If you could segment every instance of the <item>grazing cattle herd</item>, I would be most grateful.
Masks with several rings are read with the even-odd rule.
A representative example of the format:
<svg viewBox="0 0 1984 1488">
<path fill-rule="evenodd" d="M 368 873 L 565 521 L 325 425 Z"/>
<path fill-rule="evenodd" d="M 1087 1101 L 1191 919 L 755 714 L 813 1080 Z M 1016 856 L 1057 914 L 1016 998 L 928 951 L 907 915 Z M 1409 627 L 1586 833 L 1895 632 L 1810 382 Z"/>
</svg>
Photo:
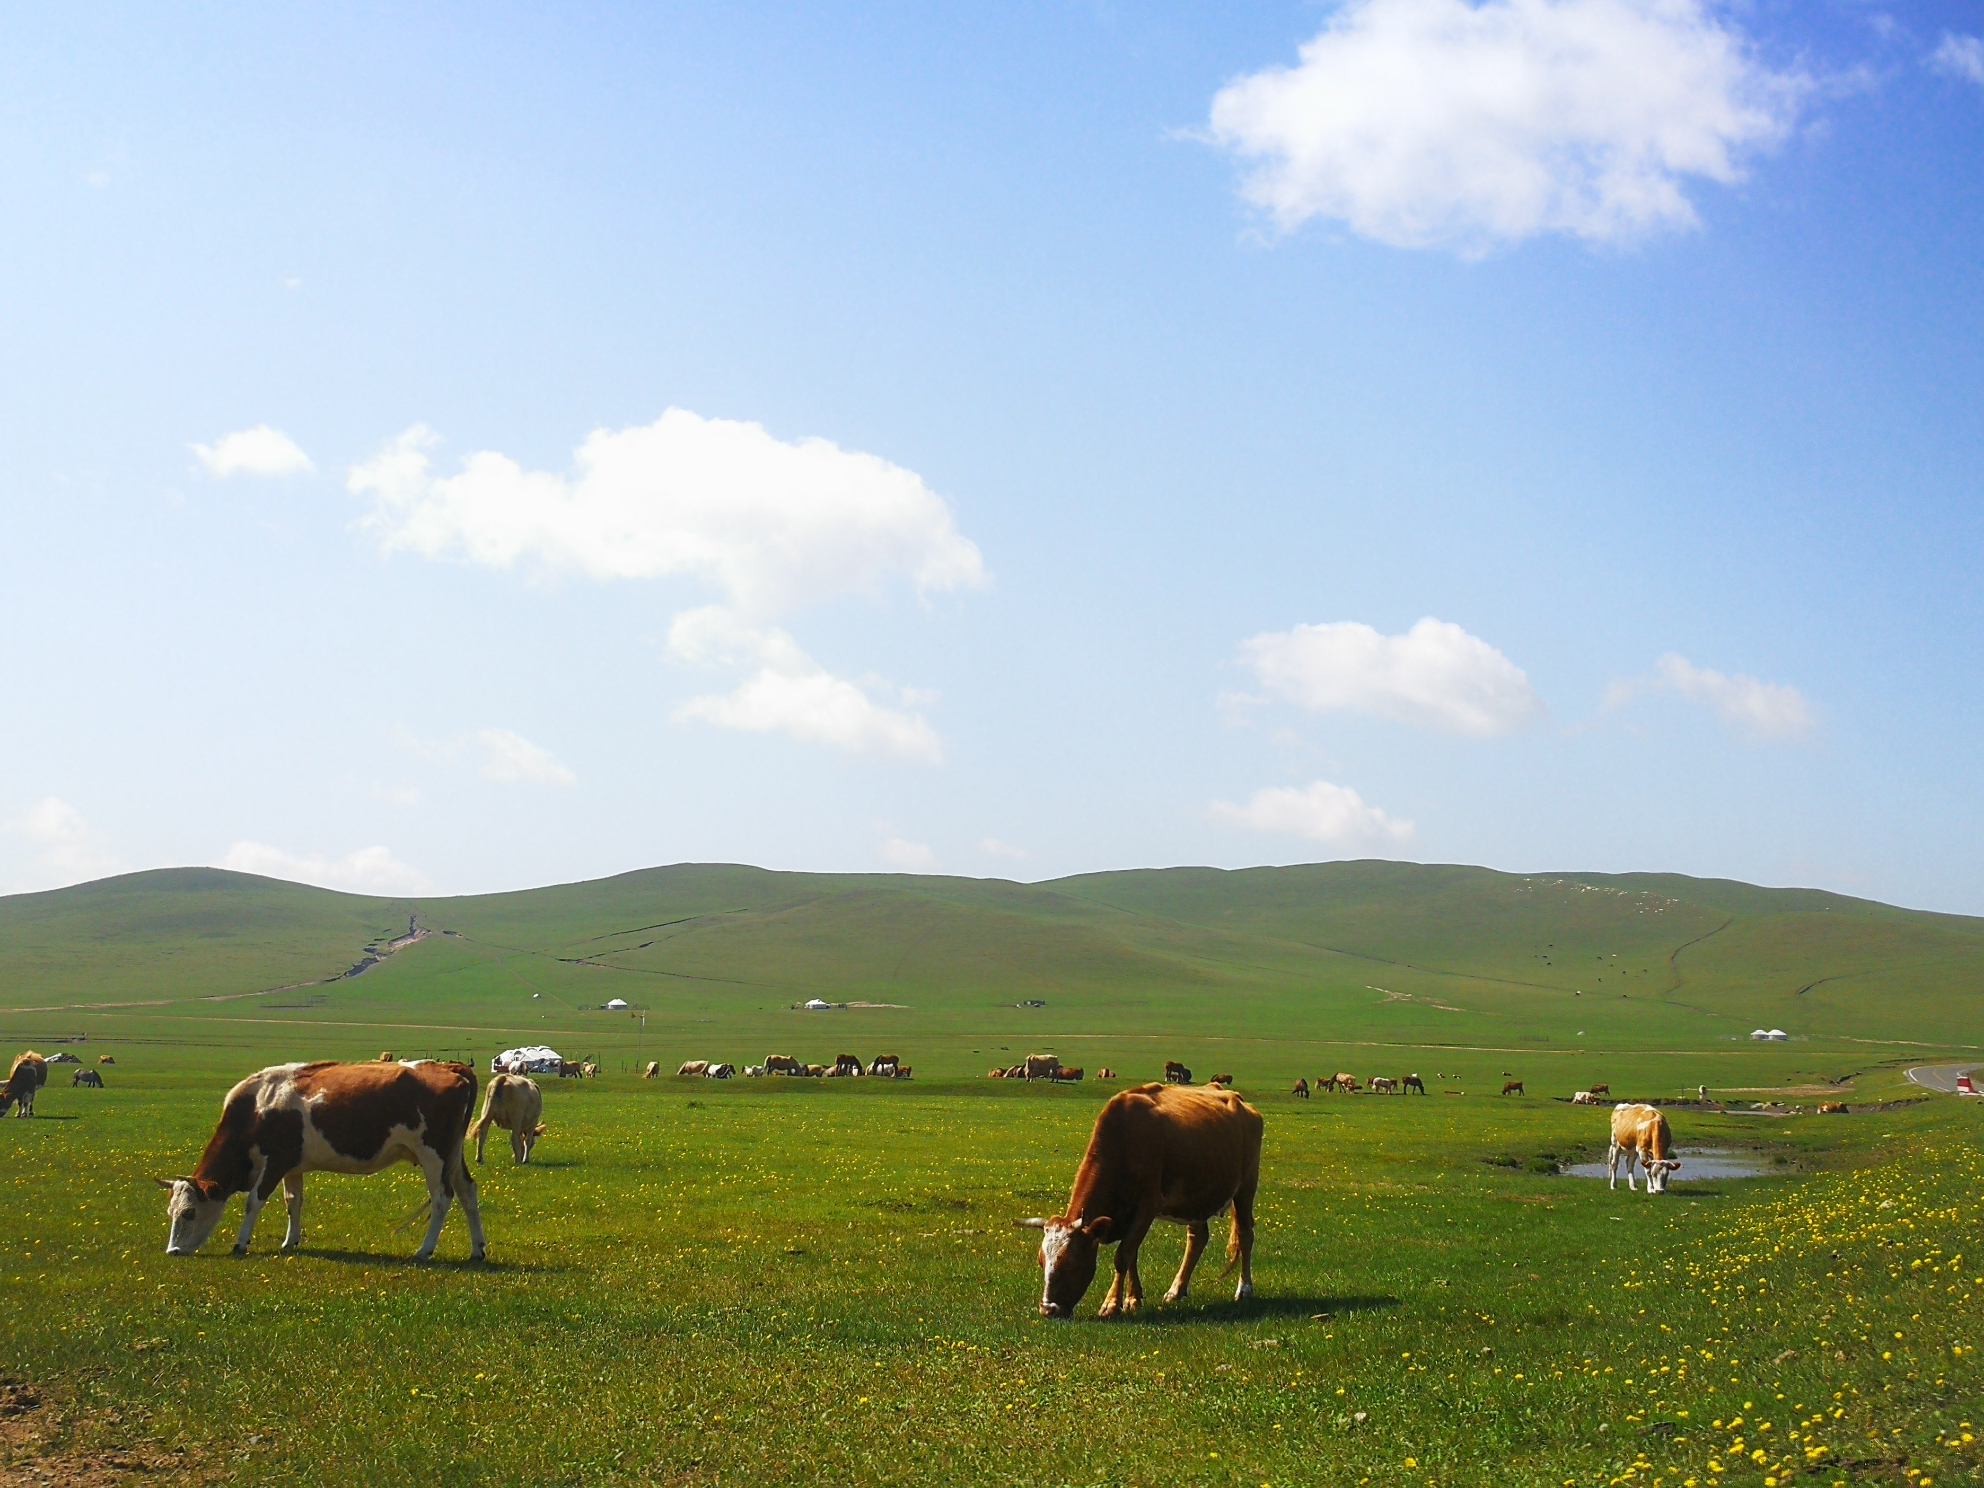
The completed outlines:
<svg viewBox="0 0 1984 1488">
<path fill-rule="evenodd" d="M 234 1254 L 247 1255 L 260 1209 L 281 1187 L 289 1216 L 283 1250 L 302 1244 L 303 1177 L 311 1172 L 373 1173 L 405 1161 L 420 1168 L 428 1187 L 427 1231 L 414 1256 L 429 1259 L 455 1201 L 466 1216 L 473 1260 L 483 1259 L 485 1243 L 475 1181 L 465 1161 L 469 1139 L 481 1164 L 492 1127 L 509 1133 L 514 1163 L 527 1166 L 544 1126 L 542 1089 L 527 1074 L 495 1070 L 473 1123 L 476 1073 L 467 1063 L 395 1058 L 389 1051 L 369 1062 L 288 1064 L 264 1069 L 233 1086 L 197 1167 L 185 1177 L 154 1180 L 168 1191 L 168 1255 L 191 1256 L 211 1237 L 234 1193 L 247 1196 Z M 1062 1214 L 1015 1221 L 1041 1232 L 1042 1317 L 1069 1318 L 1093 1281 L 1102 1247 L 1115 1246 L 1114 1278 L 1096 1316 L 1107 1318 L 1134 1312 L 1144 1300 L 1137 1257 L 1151 1226 L 1161 1220 L 1186 1226 L 1187 1251 L 1165 1301 L 1185 1296 L 1216 1216 L 1232 1214 L 1227 1270 L 1240 1269 L 1236 1300 L 1252 1295 L 1253 1206 L 1260 1175 L 1263 1122 L 1259 1111 L 1229 1089 L 1230 1073 L 1193 1086 L 1190 1068 L 1174 1059 L 1164 1066 L 1164 1081 L 1122 1090 L 1103 1105 Z M 1653 1104 L 1626 1100 L 1612 1108 L 1606 1173 L 1614 1190 L 1622 1159 L 1630 1192 L 1644 1174 L 1646 1195 L 1662 1194 L 1681 1165 L 1666 1116 Z M 748 1076 L 909 1078 L 913 1071 L 897 1057 L 841 1054 L 830 1067 L 776 1054 L 741 1071 Z M 0 1097 L 0 1110 L 31 1116 L 51 1062 L 81 1063 L 73 1055 L 46 1058 L 30 1050 L 14 1059 Z M 1343 1072 L 1315 1079 L 1315 1092 L 1426 1094 L 1420 1074 L 1358 1079 Z M 992 1078 L 1069 1083 L 1085 1077 L 1052 1054 L 1032 1054 L 1014 1066 L 990 1070 Z M 739 1073 L 730 1063 L 691 1059 L 678 1066 L 678 1077 L 727 1079 Z M 598 1061 L 571 1062 L 545 1051 L 540 1071 L 596 1078 Z M 1568 1097 L 1573 1106 L 1598 1106 L 1611 1087 L 1599 1082 Z M 72 1086 L 103 1088 L 97 1069 L 78 1067 Z M 1291 1096 L 1309 1100 L 1313 1086 L 1305 1076 L 1294 1083 Z M 1509 1077 L 1500 1094 L 1524 1094 L 1523 1080 Z M 660 1061 L 647 1061 L 640 1076 L 658 1078 Z M 1819 1112 L 1845 1113 L 1845 1104 L 1826 1101 Z"/>
</svg>

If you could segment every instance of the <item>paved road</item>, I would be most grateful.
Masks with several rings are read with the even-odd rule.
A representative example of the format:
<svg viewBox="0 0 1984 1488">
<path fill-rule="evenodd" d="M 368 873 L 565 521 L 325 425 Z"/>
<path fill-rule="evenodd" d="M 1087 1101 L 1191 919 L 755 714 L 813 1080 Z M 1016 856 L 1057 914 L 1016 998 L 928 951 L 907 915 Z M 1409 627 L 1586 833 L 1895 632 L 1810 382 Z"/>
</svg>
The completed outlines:
<svg viewBox="0 0 1984 1488">
<path fill-rule="evenodd" d="M 1909 1069 L 1906 1074 L 1909 1080 L 1931 1090 L 1943 1093 L 1955 1093 L 1957 1076 L 1967 1071 L 1984 1069 L 1984 1065 L 1972 1064 L 1956 1064 L 1952 1065 L 1922 1066 Z"/>
</svg>

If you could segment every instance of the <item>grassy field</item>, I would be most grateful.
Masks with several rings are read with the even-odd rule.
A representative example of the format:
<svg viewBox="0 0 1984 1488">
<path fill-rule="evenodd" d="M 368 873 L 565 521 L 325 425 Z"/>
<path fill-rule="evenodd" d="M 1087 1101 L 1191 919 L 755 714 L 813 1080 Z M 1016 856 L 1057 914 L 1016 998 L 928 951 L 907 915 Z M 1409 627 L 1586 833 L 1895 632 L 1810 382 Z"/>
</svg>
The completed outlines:
<svg viewBox="0 0 1984 1488">
<path fill-rule="evenodd" d="M 1248 874 L 1133 874 L 1039 886 L 680 869 L 525 895 L 401 905 L 194 871 L 0 901 L 0 1020 L 11 1043 L 115 1053 L 105 1091 L 71 1090 L 59 1066 L 33 1121 L 1 1121 L 0 1482 L 226 1481 L 606 1484 L 796 1481 L 1123 1484 L 1751 1484 L 1980 1482 L 1983 1102 L 1908 1100 L 1902 1066 L 1970 1052 L 1984 961 L 1977 922 L 1742 887 L 1354 865 Z M 432 1266 L 412 1265 L 415 1174 L 309 1179 L 305 1253 L 281 1258 L 269 1215 L 253 1256 L 167 1260 L 157 1175 L 188 1170 L 234 1077 L 281 1058 L 490 1051 L 531 1037 L 606 1059 L 601 1080 L 549 1082 L 541 1161 L 519 1170 L 497 1142 L 481 1175 L 491 1263 L 471 1268 L 457 1215 Z M 1038 1048 L 1147 1079 L 1168 1055 L 1234 1074 L 1267 1119 L 1255 1301 L 1235 1305 L 1209 1262 L 1190 1302 L 1110 1324 L 1038 1320 L 1033 1241 L 1010 1221 L 1058 1209 L 1106 1087 L 1028 1088 L 983 1080 L 984 1066 Z M 1658 1200 L 1555 1173 L 1562 1161 L 1603 1154 L 1607 1114 L 1551 1099 L 1598 1078 L 1626 1097 L 1714 1086 L 1733 1107 L 1845 1097 L 1849 1117 L 1672 1109 L 1678 1140 L 1751 1154 L 1766 1176 L 1682 1185 Z M 837 1053 L 900 1052 L 920 1073 L 911 1081 L 639 1081 L 638 1060 Z M 1290 1098 L 1288 1082 L 1334 1069 L 1425 1075 L 1434 1096 Z M 409 915 L 434 932 L 355 977 L 321 983 L 406 931 Z M 1183 1235 L 1161 1230 L 1146 1249 L 1146 1282 L 1167 1280 Z M 808 996 L 902 1005 L 813 1015 L 791 1009 Z M 647 1021 L 589 1010 L 615 994 L 646 1007 Z M 1755 1023 L 1785 1026 L 1798 1042 L 1751 1045 Z M 1505 1070 L 1527 1080 L 1528 1098 L 1495 1096 Z"/>
</svg>

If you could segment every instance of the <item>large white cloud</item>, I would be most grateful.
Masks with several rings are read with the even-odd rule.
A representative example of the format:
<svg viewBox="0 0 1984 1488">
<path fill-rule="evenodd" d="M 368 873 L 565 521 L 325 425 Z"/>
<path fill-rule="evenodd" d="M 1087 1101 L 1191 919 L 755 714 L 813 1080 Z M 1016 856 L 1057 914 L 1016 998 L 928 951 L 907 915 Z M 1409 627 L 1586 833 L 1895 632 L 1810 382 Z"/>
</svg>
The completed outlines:
<svg viewBox="0 0 1984 1488">
<path fill-rule="evenodd" d="M 1241 643 L 1241 659 L 1269 695 L 1310 709 L 1351 711 L 1472 737 L 1500 736 L 1539 721 L 1546 711 L 1523 671 L 1493 646 L 1453 624 L 1427 616 L 1402 635 L 1389 637 L 1360 622 L 1299 625 L 1287 632 L 1265 633 Z"/>
<path fill-rule="evenodd" d="M 499 452 L 473 453 L 451 477 L 433 473 L 428 451 L 439 441 L 417 425 L 349 473 L 348 489 L 374 501 L 365 522 L 386 548 L 506 568 L 528 563 L 598 579 L 694 576 L 718 587 L 739 611 L 760 615 L 787 611 L 839 594 L 873 588 L 890 575 L 903 575 L 922 593 L 981 587 L 987 577 L 978 548 L 958 532 L 950 509 L 915 473 L 873 455 L 841 448 L 823 438 L 781 442 L 758 424 L 705 418 L 673 408 L 651 425 L 593 432 L 577 449 L 571 474 L 530 471 Z"/>
<path fill-rule="evenodd" d="M 209 473 L 219 477 L 241 474 L 268 476 L 308 473 L 314 469 L 313 463 L 304 451 L 286 435 L 265 424 L 224 435 L 211 446 L 195 444 L 191 448 Z"/>
<path fill-rule="evenodd" d="M 1700 0 L 1348 0 L 1299 52 L 1299 62 L 1242 77 L 1217 93 L 1211 108 L 1211 137 L 1251 164 L 1243 191 L 1286 231 L 1314 217 L 1340 221 L 1361 235 L 1398 246 L 1447 246 L 1471 253 L 1550 232 L 1611 243 L 1698 221 L 1683 186 L 1692 177 L 1728 184 L 1741 179 L 1745 156 L 1785 135 L 1805 87 L 1801 79 L 1766 68 L 1734 25 Z"/>
<path fill-rule="evenodd" d="M 1939 69 L 1984 87 L 1984 37 L 1945 33 L 1938 48 L 1931 56 L 1931 63 Z"/>
<path fill-rule="evenodd" d="M 395 858 L 386 847 L 376 846 L 356 851 L 341 859 L 329 860 L 319 856 L 298 856 L 258 842 L 240 841 L 231 845 L 218 867 L 359 894 L 388 896 L 431 892 L 431 884 L 424 874 Z"/>
<path fill-rule="evenodd" d="M 1405 846 L 1417 836 L 1414 822 L 1394 818 L 1381 809 L 1366 803 L 1356 790 L 1319 779 L 1304 787 L 1274 787 L 1257 790 L 1246 804 L 1214 802 L 1210 810 L 1217 821 L 1260 833 L 1295 836 L 1341 849 L 1354 850 Z"/>
<path fill-rule="evenodd" d="M 1816 713 L 1801 691 L 1794 686 L 1764 682 L 1743 674 L 1728 675 L 1698 666 L 1676 653 L 1660 656 L 1651 675 L 1613 683 L 1603 703 L 1607 711 L 1623 706 L 1645 692 L 1666 692 L 1711 709 L 1727 724 L 1752 741 L 1798 741 L 1810 735 L 1817 725 Z"/>
<path fill-rule="evenodd" d="M 750 627 L 723 607 L 708 607 L 679 615 L 670 628 L 670 649 L 683 660 L 753 668 L 750 675 L 730 693 L 692 697 L 675 710 L 675 716 L 748 732 L 777 732 L 803 742 L 827 745 L 855 753 L 932 765 L 942 763 L 942 742 L 921 713 L 883 706 L 858 684 L 830 674 L 800 648 L 790 635 L 776 627 Z"/>
<path fill-rule="evenodd" d="M 486 753 L 480 772 L 485 779 L 502 784 L 520 784 L 525 783 L 571 785 L 575 779 L 573 772 L 559 762 L 551 752 L 509 730 L 492 728 L 479 731 L 475 739 Z"/>
</svg>

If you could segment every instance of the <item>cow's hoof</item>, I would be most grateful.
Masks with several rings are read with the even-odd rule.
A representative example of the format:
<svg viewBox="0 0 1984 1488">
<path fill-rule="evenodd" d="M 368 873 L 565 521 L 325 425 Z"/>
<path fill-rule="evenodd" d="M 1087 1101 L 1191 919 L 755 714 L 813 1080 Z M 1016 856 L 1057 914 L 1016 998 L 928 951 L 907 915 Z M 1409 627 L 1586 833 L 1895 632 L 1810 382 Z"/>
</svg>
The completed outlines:
<svg viewBox="0 0 1984 1488">
<path fill-rule="evenodd" d="M 1175 1289 L 1166 1292 L 1163 1301 L 1168 1305 L 1176 1302 L 1188 1295 L 1186 1291 Z"/>
<path fill-rule="evenodd" d="M 486 1251 L 478 1249 L 472 1251 L 469 1259 L 473 1263 L 482 1263 L 486 1262 Z"/>
<path fill-rule="evenodd" d="M 231 1254 L 233 1258 L 246 1258 L 249 1253 L 247 1245 L 238 1244 L 232 1248 Z"/>
<path fill-rule="evenodd" d="M 1250 1300 L 1254 1295 L 1254 1289 L 1251 1283 L 1242 1281 L 1236 1288 L 1235 1297 L 1236 1302 Z"/>
</svg>

